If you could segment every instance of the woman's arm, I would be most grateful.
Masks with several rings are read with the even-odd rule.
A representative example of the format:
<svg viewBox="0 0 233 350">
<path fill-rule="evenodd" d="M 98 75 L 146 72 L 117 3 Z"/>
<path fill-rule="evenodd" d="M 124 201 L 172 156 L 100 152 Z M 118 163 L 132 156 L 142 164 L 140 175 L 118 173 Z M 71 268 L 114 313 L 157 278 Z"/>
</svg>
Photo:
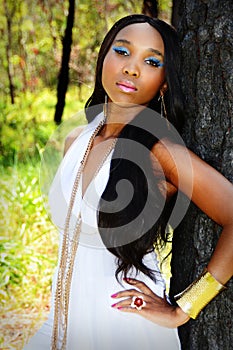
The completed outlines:
<svg viewBox="0 0 233 350">
<path fill-rule="evenodd" d="M 223 228 L 215 250 L 210 260 L 207 268 L 218 284 L 224 284 L 232 277 L 233 269 L 233 185 L 222 175 L 184 147 L 173 143 L 167 140 L 163 140 L 156 144 L 152 150 L 152 163 L 154 158 L 153 169 L 158 169 L 158 163 L 163 172 L 168 185 L 167 188 L 168 192 L 172 188 L 173 194 L 175 188 L 180 190 L 184 193 L 205 213 Z M 123 312 L 138 313 L 142 316 L 162 326 L 169 327 L 177 327 L 187 322 L 190 314 L 185 312 L 179 307 L 170 305 L 165 298 L 161 298 L 154 294 L 143 282 L 128 278 L 127 282 L 131 285 L 131 289 L 114 294 L 112 298 L 125 298 L 112 305 L 113 307 Z M 139 311 L 131 306 L 132 297 L 136 295 L 142 295 L 147 305 Z"/>
<path fill-rule="evenodd" d="M 222 175 L 213 168 L 203 161 L 192 152 L 180 145 L 175 144 L 165 139 L 162 144 L 161 142 L 154 146 L 153 153 L 159 162 L 164 172 L 166 179 L 183 192 L 206 214 L 223 228 L 222 232 L 214 252 L 208 265 L 208 270 L 220 283 L 224 284 L 233 276 L 233 189 L 233 185 Z"/>
</svg>

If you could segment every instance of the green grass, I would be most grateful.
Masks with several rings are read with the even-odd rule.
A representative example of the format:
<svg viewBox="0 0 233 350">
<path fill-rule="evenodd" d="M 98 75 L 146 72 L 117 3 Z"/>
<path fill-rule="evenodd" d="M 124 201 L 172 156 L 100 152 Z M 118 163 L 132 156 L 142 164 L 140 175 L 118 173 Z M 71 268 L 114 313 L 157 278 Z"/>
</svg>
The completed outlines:
<svg viewBox="0 0 233 350">
<path fill-rule="evenodd" d="M 0 238 L 0 308 L 1 325 L 7 320 L 7 315 L 18 313 L 18 317 L 21 322 L 21 328 L 23 323 L 21 317 L 23 318 L 33 312 L 36 323 L 32 322 L 22 329 L 22 333 L 24 332 L 28 333 L 40 320 L 46 314 L 49 309 L 52 276 L 56 264 L 57 258 L 58 238 L 56 229 L 50 221 L 45 210 L 40 193 L 40 189 L 38 177 L 38 165 L 25 164 L 21 165 L 17 164 L 16 166 L 3 170 L 1 176 L 0 225 L 1 229 Z M 5 330 L 6 334 L 0 338 L 0 349 L 6 342 L 6 335 L 12 325 L 10 319 L 10 325 L 8 324 Z M 18 331 L 18 326 L 14 325 L 12 332 L 14 333 Z"/>
<path fill-rule="evenodd" d="M 0 103 L 0 149 L 1 153 L 0 160 L 0 281 L 0 309 L 1 325 L 7 320 L 5 333 L 16 334 L 17 328 L 21 329 L 20 334 L 27 333 L 33 329 L 49 309 L 52 277 L 57 260 L 58 238 L 57 230 L 52 224 L 46 211 L 42 197 L 39 175 L 41 166 L 41 161 L 47 142 L 56 129 L 53 119 L 56 96 L 55 92 L 45 89 L 38 94 L 28 94 L 18 97 L 15 105 L 5 105 Z M 67 94 L 66 103 L 63 120 L 68 121 L 78 111 L 83 109 L 84 101 L 78 101 L 78 93 L 76 88 L 71 88 Z M 5 343 L 9 340 L 7 334 L 0 334 L 0 348 L 7 348 Z M 13 314 L 19 314 L 20 320 L 17 326 L 12 326 L 13 321 L 6 318 L 10 314 L 13 320 Z M 30 312 L 34 314 L 33 321 L 28 322 Z M 76 121 L 80 123 L 85 122 L 83 115 Z M 22 326 L 25 316 L 27 320 L 27 327 Z"/>
<path fill-rule="evenodd" d="M 0 245 L 1 255 L 0 276 L 1 274 L 0 285 L 1 293 L 0 298 L 1 304 L 9 304 L 16 301 L 22 307 L 34 306 L 38 301 L 38 293 L 43 294 L 50 285 L 51 281 L 51 274 L 56 262 L 57 242 L 57 234 L 45 211 L 40 193 L 38 174 L 38 166 L 33 166 L 28 165 L 14 167 L 5 172 L 1 178 L 1 193 L 0 212 L 1 216 L 0 220 L 1 232 Z M 38 288 L 42 288 L 41 292 Z"/>
</svg>

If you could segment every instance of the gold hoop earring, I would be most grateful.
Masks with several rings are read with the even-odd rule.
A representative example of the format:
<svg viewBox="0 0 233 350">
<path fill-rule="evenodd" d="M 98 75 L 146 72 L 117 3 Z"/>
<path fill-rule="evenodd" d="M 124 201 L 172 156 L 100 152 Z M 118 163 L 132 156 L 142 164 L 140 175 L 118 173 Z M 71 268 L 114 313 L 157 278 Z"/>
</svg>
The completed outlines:
<svg viewBox="0 0 233 350">
<path fill-rule="evenodd" d="M 158 99 L 158 101 L 161 101 L 161 117 L 163 117 L 168 120 L 167 115 L 166 107 L 165 104 L 164 100 L 164 96 L 165 95 L 161 94 Z"/>
<path fill-rule="evenodd" d="M 170 122 L 169 124 L 166 108 L 164 98 L 164 94 L 161 94 L 158 99 L 159 102 L 161 99 L 161 111 L 160 113 L 162 118 L 163 116 L 166 120 L 167 126 L 169 130 L 170 128 Z"/>
<path fill-rule="evenodd" d="M 106 93 L 105 97 L 103 109 L 104 116 L 105 120 L 107 118 L 108 110 L 108 97 Z"/>
</svg>

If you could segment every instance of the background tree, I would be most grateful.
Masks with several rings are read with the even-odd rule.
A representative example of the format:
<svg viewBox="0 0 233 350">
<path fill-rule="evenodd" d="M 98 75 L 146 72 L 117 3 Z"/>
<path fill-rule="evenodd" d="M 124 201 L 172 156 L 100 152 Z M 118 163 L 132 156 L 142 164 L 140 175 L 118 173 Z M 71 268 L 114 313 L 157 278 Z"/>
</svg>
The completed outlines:
<svg viewBox="0 0 233 350">
<path fill-rule="evenodd" d="M 11 60 L 12 54 L 12 17 L 14 16 L 16 9 L 16 3 L 11 1 L 9 2 L 6 0 L 3 1 L 6 21 L 6 31 L 7 35 L 6 46 L 6 68 L 9 84 L 9 88 L 11 100 L 11 103 L 14 104 L 15 100 L 15 94 L 14 90 L 15 88 L 13 82 L 13 69 Z"/>
<path fill-rule="evenodd" d="M 143 3 L 142 9 L 142 13 L 148 16 L 156 18 L 157 16 L 158 18 L 158 2 L 155 0 L 144 0 Z"/>
<path fill-rule="evenodd" d="M 172 2 L 173 1 L 167 0 L 144 0 L 142 3 L 142 8 L 141 12 L 146 15 L 156 18 L 157 17 L 166 21 L 169 23 L 171 22 Z"/>
<path fill-rule="evenodd" d="M 61 120 L 65 104 L 65 98 L 69 82 L 69 66 L 70 56 L 72 41 L 72 33 L 74 21 L 75 11 L 75 0 L 69 0 L 69 7 L 67 19 L 67 23 L 64 37 L 62 42 L 63 44 L 62 62 L 58 79 L 57 96 L 57 102 L 55 110 L 54 120 L 58 125 L 61 121 Z"/>
<path fill-rule="evenodd" d="M 173 23 L 177 28 L 182 44 L 182 78 L 183 88 L 186 98 L 186 123 L 183 136 L 188 147 L 233 182 L 232 166 L 233 162 L 233 132 L 232 128 L 233 110 L 233 2 L 229 0 L 219 1 L 214 0 L 208 1 L 195 0 L 191 2 L 186 0 L 173 0 Z M 191 205 L 187 216 L 180 226 L 175 230 L 173 241 L 172 274 L 171 289 L 172 296 L 185 289 L 202 271 L 207 264 L 215 247 L 220 231 L 219 227 L 197 209 L 195 205 Z M 232 310 L 233 292 L 232 281 L 229 281 L 227 290 L 215 298 L 201 313 L 196 321 L 192 320 L 178 330 L 184 350 L 231 350 L 233 340 L 233 327 Z M 219 210 L 221 210 L 221 198 L 219 198 Z"/>
</svg>

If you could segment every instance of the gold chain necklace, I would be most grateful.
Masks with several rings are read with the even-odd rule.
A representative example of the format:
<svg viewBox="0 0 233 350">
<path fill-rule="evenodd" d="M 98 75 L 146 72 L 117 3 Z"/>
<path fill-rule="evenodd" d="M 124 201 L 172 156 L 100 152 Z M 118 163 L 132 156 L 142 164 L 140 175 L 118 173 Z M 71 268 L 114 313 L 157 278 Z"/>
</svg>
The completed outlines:
<svg viewBox="0 0 233 350">
<path fill-rule="evenodd" d="M 73 233 L 72 240 L 69 235 L 70 225 L 70 221 L 73 207 L 77 193 L 82 173 L 93 145 L 93 141 L 105 123 L 105 119 L 102 120 L 94 131 L 90 138 L 85 152 L 76 176 L 72 190 L 68 209 L 65 224 L 61 254 L 57 278 L 54 305 L 54 319 L 51 346 L 51 350 L 59 350 L 57 349 L 65 350 L 66 346 L 67 336 L 68 313 L 70 294 L 70 290 L 74 263 L 78 245 L 82 222 L 81 219 L 81 213 L 79 212 Z M 95 178 L 110 153 L 116 144 L 117 139 L 115 138 L 107 150 L 93 177 Z M 60 348 L 58 343 L 62 343 Z"/>
</svg>

